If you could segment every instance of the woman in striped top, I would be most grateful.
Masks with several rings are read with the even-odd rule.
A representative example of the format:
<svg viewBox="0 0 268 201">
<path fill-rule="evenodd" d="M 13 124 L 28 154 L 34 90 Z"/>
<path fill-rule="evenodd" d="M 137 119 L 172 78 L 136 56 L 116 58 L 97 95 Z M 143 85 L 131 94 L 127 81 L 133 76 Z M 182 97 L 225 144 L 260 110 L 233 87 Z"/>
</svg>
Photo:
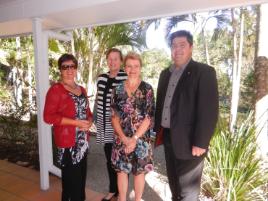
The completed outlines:
<svg viewBox="0 0 268 201">
<path fill-rule="evenodd" d="M 109 188 L 109 193 L 101 201 L 108 201 L 117 196 L 118 192 L 117 183 L 117 175 L 111 164 L 111 155 L 114 138 L 114 131 L 111 122 L 111 112 L 110 108 L 111 98 L 111 93 L 114 87 L 118 85 L 121 82 L 127 79 L 127 74 L 123 71 L 119 69 L 122 63 L 123 57 L 121 51 L 115 48 L 112 48 L 107 51 L 106 55 L 107 63 L 109 68 L 109 72 L 98 76 L 97 83 L 96 109 L 97 113 L 97 133 L 96 142 L 99 144 L 104 144 L 104 150 L 107 162 L 107 167 L 109 178 L 110 183 Z"/>
</svg>

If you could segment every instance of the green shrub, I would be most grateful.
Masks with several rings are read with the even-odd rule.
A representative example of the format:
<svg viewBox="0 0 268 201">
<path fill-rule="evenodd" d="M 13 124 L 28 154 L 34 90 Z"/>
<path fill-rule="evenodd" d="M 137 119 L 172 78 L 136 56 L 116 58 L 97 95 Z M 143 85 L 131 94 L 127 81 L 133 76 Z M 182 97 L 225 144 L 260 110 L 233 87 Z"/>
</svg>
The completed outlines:
<svg viewBox="0 0 268 201">
<path fill-rule="evenodd" d="M 10 101 L 5 104 L 5 111 L 0 116 L 0 159 L 7 159 L 12 162 L 23 161 L 29 162 L 29 165 L 33 165 L 38 169 L 38 140 L 37 123 L 36 116 L 32 115 L 31 120 L 29 121 L 23 121 L 22 118 L 29 110 L 29 106 L 24 104 L 21 108 Z"/>
<path fill-rule="evenodd" d="M 204 195 L 218 201 L 247 201 L 267 200 L 267 187 L 268 171 L 264 167 L 264 163 L 257 154 L 256 132 L 253 121 L 253 115 L 252 112 L 234 133 L 229 132 L 228 125 L 226 122 L 220 121 L 218 125 L 211 143 L 211 148 L 207 158 L 202 181 L 202 191 Z"/>
</svg>

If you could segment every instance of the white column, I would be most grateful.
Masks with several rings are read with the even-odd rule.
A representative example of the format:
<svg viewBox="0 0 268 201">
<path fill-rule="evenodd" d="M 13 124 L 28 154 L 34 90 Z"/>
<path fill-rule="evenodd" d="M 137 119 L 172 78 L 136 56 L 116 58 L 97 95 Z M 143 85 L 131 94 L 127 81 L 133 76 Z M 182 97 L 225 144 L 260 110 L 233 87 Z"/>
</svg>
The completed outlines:
<svg viewBox="0 0 268 201">
<path fill-rule="evenodd" d="M 268 3 L 264 4 L 261 4 L 260 7 L 260 12 L 261 14 L 260 19 L 260 23 L 261 29 L 259 33 L 259 37 L 258 52 L 258 56 L 264 56 L 268 58 L 268 49 L 267 45 L 268 41 L 267 37 L 268 33 L 268 27 L 266 23 L 267 23 L 268 17 L 267 13 L 268 9 Z"/>
<path fill-rule="evenodd" d="M 42 190 L 47 190 L 49 187 L 49 168 L 50 164 L 48 163 L 49 159 L 48 159 L 47 136 L 51 134 L 51 130 L 50 126 L 46 125 L 43 120 L 43 111 L 46 93 L 49 87 L 49 69 L 48 60 L 47 45 L 48 41 L 47 41 L 42 29 L 42 20 L 38 18 L 34 18 L 32 23 L 33 27 L 33 36 L 35 56 L 35 67 L 36 89 L 37 104 L 38 136 L 39 150 L 40 172 L 40 185 Z"/>
<path fill-rule="evenodd" d="M 256 126 L 257 140 L 259 147 L 260 155 L 264 158 L 268 158 L 268 95 L 266 95 L 260 100 L 256 103 L 256 108 L 255 115 L 256 123 L 255 121 Z"/>
<path fill-rule="evenodd" d="M 258 144 L 260 147 L 260 151 L 262 156 L 268 158 L 268 94 L 265 94 L 267 95 L 263 97 L 256 103 L 255 112 L 255 121 L 257 132 L 257 140 Z M 262 56 L 268 58 L 268 47 L 267 45 L 268 41 L 267 37 L 268 33 L 268 27 L 266 22 L 268 21 L 268 15 L 267 13 L 268 9 L 268 5 L 267 3 L 265 4 L 261 4 L 260 6 L 261 12 L 260 19 L 260 23 L 258 51 L 258 57 Z M 266 71 L 266 75 L 267 77 L 267 73 Z"/>
<path fill-rule="evenodd" d="M 72 35 L 67 35 L 52 31 L 48 30 L 48 31 L 43 32 L 44 36 L 44 42 L 46 42 L 44 45 L 44 58 L 46 58 L 47 63 L 48 61 L 48 40 L 51 38 L 63 41 L 72 41 Z M 50 134 L 45 136 L 47 136 L 47 144 L 46 142 L 47 150 L 47 164 L 49 165 L 48 169 L 49 167 L 48 171 L 55 175 L 59 177 L 61 177 L 61 170 L 53 164 L 53 152 L 52 139 L 52 135 Z M 47 65 L 48 67 L 48 62 Z"/>
</svg>

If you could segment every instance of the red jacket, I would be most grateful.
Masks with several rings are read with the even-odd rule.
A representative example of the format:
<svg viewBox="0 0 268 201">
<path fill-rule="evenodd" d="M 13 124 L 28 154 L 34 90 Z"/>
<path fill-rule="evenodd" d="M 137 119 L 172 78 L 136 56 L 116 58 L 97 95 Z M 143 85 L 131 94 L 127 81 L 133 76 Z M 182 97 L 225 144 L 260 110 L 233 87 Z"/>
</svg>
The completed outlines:
<svg viewBox="0 0 268 201">
<path fill-rule="evenodd" d="M 69 125 L 61 125 L 62 118 L 64 117 L 68 118 L 75 119 L 75 106 L 74 102 L 72 98 L 68 93 L 69 93 L 62 84 L 58 83 L 52 85 L 48 91 L 46 97 L 43 116 L 45 122 L 53 125 L 54 133 L 54 138 L 56 146 L 63 148 L 71 147 L 75 145 L 75 131 L 76 127 Z M 92 114 L 88 106 L 87 111 L 87 119 L 92 118 Z M 80 86 L 83 94 L 87 95 L 85 89 Z"/>
</svg>

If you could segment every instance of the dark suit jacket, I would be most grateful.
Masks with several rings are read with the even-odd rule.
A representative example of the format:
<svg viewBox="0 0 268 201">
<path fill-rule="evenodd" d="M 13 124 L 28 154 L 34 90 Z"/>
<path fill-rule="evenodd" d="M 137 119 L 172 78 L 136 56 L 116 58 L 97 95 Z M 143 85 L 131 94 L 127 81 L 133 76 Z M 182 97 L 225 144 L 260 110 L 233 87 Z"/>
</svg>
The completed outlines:
<svg viewBox="0 0 268 201">
<path fill-rule="evenodd" d="M 171 114 L 170 121 L 170 128 L 172 145 L 176 158 L 181 159 L 193 159 L 192 152 L 192 146 L 195 146 L 207 149 L 217 123 L 218 113 L 218 91 L 216 75 L 214 68 L 191 60 L 185 69 L 176 87 L 170 107 Z M 161 126 L 162 111 L 169 81 L 171 74 L 168 68 L 161 72 L 158 85 L 156 106 L 155 123 L 155 131 L 157 132 L 160 130 Z"/>
</svg>

